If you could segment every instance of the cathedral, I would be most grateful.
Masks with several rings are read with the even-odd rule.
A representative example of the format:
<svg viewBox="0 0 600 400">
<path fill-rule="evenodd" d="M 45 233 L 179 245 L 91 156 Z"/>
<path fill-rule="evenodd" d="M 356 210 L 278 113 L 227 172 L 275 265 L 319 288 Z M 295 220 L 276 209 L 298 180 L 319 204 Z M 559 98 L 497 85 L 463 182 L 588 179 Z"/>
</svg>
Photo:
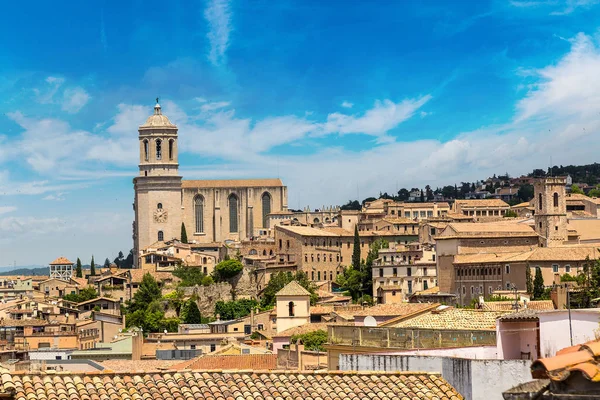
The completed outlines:
<svg viewBox="0 0 600 400">
<path fill-rule="evenodd" d="M 228 240 L 239 241 L 257 235 L 260 230 L 268 228 L 268 214 L 287 210 L 287 188 L 280 179 L 208 180 L 182 180 L 178 170 L 178 129 L 163 113 L 158 102 L 154 108 L 154 112 L 139 129 L 139 175 L 133 179 L 135 196 L 133 205 L 135 216 L 133 227 L 134 254 L 140 254 L 140 251 L 158 241 L 180 239 L 182 222 L 185 226 L 189 243 L 218 243 Z"/>
</svg>

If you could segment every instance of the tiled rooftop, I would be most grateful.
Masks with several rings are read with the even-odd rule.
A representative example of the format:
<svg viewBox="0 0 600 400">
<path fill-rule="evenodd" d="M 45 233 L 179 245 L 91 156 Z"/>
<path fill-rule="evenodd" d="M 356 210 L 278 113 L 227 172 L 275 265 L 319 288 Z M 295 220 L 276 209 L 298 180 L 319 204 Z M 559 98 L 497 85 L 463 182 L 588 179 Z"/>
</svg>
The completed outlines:
<svg viewBox="0 0 600 400">
<path fill-rule="evenodd" d="M 507 203 L 502 200 L 498 199 L 468 199 L 464 200 L 455 200 L 455 207 L 459 206 L 463 208 L 478 207 L 510 207 Z"/>
<path fill-rule="evenodd" d="M 99 364 L 105 367 L 107 371 L 122 372 L 142 371 L 174 369 L 174 365 L 180 361 L 174 360 L 126 360 L 112 359 L 99 362 Z"/>
<path fill-rule="evenodd" d="M 533 362 L 531 366 L 532 377 L 536 379 L 550 379 L 554 381 L 564 381 L 573 374 L 579 375 L 586 379 L 596 383 L 600 381 L 600 366 L 599 362 L 600 352 L 600 341 L 596 340 L 579 345 L 566 348 L 558 352 L 556 356 L 552 357 L 539 359 Z"/>
<path fill-rule="evenodd" d="M 483 310 L 492 311 L 514 311 L 514 301 L 495 301 L 493 302 L 485 302 L 483 306 Z M 537 301 L 529 301 L 526 303 L 527 307 L 526 309 L 537 310 L 554 310 L 554 305 L 552 300 L 539 300 Z M 524 310 L 525 306 L 523 302 L 519 300 L 519 310 Z"/>
<path fill-rule="evenodd" d="M 426 310 L 432 308 L 436 308 L 440 304 L 422 303 L 399 303 L 397 304 L 381 304 L 371 307 L 366 307 L 362 309 L 353 311 L 336 311 L 337 314 L 343 317 L 349 316 L 347 317 L 385 316 L 395 317 L 399 316 L 408 315 Z"/>
<path fill-rule="evenodd" d="M 276 294 L 276 296 L 310 296 L 310 292 L 309 292 L 296 281 L 291 281 L 279 291 Z"/>
<path fill-rule="evenodd" d="M 284 400 L 321 399 L 325 400 L 396 399 L 404 400 L 419 399 L 459 400 L 464 398 L 438 374 L 419 372 L 390 373 L 378 372 L 296 372 L 271 371 L 171 371 L 167 372 L 125 373 L 121 374 L 107 373 L 67 374 L 63 373 L 26 373 L 2 374 L 2 386 L 0 394 L 6 394 L 16 400 L 146 400 L 155 399 L 184 400 L 205 399 Z"/>
<path fill-rule="evenodd" d="M 59 257 L 51 263 L 49 264 L 52 265 L 73 265 L 73 263 L 66 258 L 64 257 Z"/>
<path fill-rule="evenodd" d="M 277 354 L 242 354 L 240 355 L 209 355 L 201 356 L 191 360 L 184 361 L 173 366 L 175 370 L 187 369 L 198 370 L 215 370 L 219 369 L 224 370 L 236 369 L 241 370 L 274 370 L 277 366 Z"/>
<path fill-rule="evenodd" d="M 439 311 L 429 312 L 395 324 L 394 327 L 425 329 L 450 330 L 472 330 L 495 331 L 496 327 L 496 319 L 507 313 L 503 312 L 463 309 L 449 307 Z"/>
</svg>

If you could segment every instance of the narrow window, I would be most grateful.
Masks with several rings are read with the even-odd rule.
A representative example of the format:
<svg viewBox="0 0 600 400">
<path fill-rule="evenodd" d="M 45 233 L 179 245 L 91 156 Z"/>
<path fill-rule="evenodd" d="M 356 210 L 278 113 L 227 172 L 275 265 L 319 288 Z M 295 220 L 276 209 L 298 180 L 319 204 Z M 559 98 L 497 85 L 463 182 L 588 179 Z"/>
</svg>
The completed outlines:
<svg viewBox="0 0 600 400">
<path fill-rule="evenodd" d="M 161 210 L 163 207 L 162 208 L 162 203 L 158 203 L 157 205 L 157 209 Z"/>
<path fill-rule="evenodd" d="M 262 204 L 263 228 L 268 228 L 268 216 L 271 212 L 271 197 L 269 193 L 265 192 L 261 198 Z"/>
<path fill-rule="evenodd" d="M 149 157 L 149 145 L 148 140 L 144 140 L 143 142 L 144 148 L 144 157 L 145 161 L 148 161 Z"/>
<path fill-rule="evenodd" d="M 553 196 L 553 203 L 554 207 L 558 207 L 559 205 L 559 197 L 558 193 L 555 192 Z"/>
<path fill-rule="evenodd" d="M 156 142 L 156 158 L 157 160 L 161 160 L 162 154 L 162 141 L 159 139 L 157 139 Z"/>
<path fill-rule="evenodd" d="M 164 236 L 163 231 L 158 231 L 158 241 L 162 241 L 164 240 Z"/>
<path fill-rule="evenodd" d="M 290 316 L 292 317 L 295 316 L 294 309 L 294 302 L 292 301 L 291 300 L 288 304 L 289 317 Z"/>
<path fill-rule="evenodd" d="M 542 207 L 542 194 L 540 193 L 538 197 L 538 207 L 541 211 Z"/>
<path fill-rule="evenodd" d="M 204 232 L 203 227 L 203 197 L 199 195 L 197 195 L 194 200 L 195 225 L 195 231 L 196 233 L 200 233 Z"/>
<path fill-rule="evenodd" d="M 173 156 L 174 140 L 172 139 L 170 140 L 169 141 L 169 160 L 173 160 Z"/>
<path fill-rule="evenodd" d="M 233 194 L 232 193 L 229 197 L 229 216 L 230 232 L 233 233 L 238 232 L 238 198 Z"/>
</svg>

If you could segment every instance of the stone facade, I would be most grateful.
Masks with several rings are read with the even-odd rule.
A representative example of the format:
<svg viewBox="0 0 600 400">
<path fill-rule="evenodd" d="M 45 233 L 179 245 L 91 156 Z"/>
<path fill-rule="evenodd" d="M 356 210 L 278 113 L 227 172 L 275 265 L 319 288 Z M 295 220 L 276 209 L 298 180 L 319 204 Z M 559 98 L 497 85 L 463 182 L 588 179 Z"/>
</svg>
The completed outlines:
<svg viewBox="0 0 600 400">
<path fill-rule="evenodd" d="M 565 190 L 566 180 L 564 177 L 553 177 L 536 180 L 534 184 L 534 198 L 536 202 L 535 214 L 534 215 L 536 232 L 540 235 L 540 246 L 545 247 L 554 247 L 561 246 L 568 240 L 567 233 L 566 194 Z"/>
<path fill-rule="evenodd" d="M 157 241 L 161 242 L 181 237 L 181 223 L 185 225 L 189 243 L 211 243 L 229 240 L 237 241 L 253 237 L 258 232 L 267 228 L 268 214 L 287 210 L 287 189 L 279 179 L 221 180 L 208 181 L 204 180 L 183 181 L 178 171 L 178 129 L 163 113 L 159 104 L 154 107 L 154 113 L 139 129 L 139 148 L 140 154 L 139 175 L 134 180 L 135 197 L 133 206 L 135 214 L 133 234 L 136 267 L 140 252 Z"/>
</svg>

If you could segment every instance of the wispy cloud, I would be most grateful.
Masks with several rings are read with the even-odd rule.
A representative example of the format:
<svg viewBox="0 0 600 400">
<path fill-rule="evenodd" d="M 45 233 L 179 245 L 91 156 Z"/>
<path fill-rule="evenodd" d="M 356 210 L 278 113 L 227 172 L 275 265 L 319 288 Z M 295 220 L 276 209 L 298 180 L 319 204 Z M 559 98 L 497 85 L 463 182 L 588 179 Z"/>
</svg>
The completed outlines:
<svg viewBox="0 0 600 400">
<path fill-rule="evenodd" d="M 215 102 L 203 104 L 200 109 L 205 112 L 217 110 L 228 106 L 232 103 L 224 101 L 223 101 L 219 102 Z"/>
<path fill-rule="evenodd" d="M 354 104 L 350 102 L 346 101 L 342 102 L 341 106 L 345 108 L 352 108 Z"/>
<path fill-rule="evenodd" d="M 209 43 L 209 51 L 208 58 L 213 65 L 223 65 L 226 61 L 226 51 L 229 44 L 231 28 L 231 14 L 229 0 L 210 0 L 204 13 L 204 16 L 208 24 L 209 30 L 207 36 Z"/>
<path fill-rule="evenodd" d="M 12 212 L 17 210 L 17 207 L 13 206 L 0 206 L 0 215 Z"/>
<path fill-rule="evenodd" d="M 537 9 L 539 8 L 545 10 L 550 15 L 567 15 L 571 14 L 579 9 L 587 9 L 595 5 L 600 4 L 600 0 L 550 0 L 546 1 L 526 0 L 513 0 L 509 2 L 511 6 L 523 9 Z"/>
<path fill-rule="evenodd" d="M 87 104 L 90 99 L 90 95 L 81 87 L 67 88 L 63 93 L 63 99 L 61 107 L 63 111 L 70 113 L 77 113 Z"/>
<path fill-rule="evenodd" d="M 42 198 L 42 200 L 51 201 L 64 201 L 65 199 L 64 194 L 66 193 L 62 192 L 57 192 L 59 193 L 51 194 L 50 194 Z"/>
</svg>

